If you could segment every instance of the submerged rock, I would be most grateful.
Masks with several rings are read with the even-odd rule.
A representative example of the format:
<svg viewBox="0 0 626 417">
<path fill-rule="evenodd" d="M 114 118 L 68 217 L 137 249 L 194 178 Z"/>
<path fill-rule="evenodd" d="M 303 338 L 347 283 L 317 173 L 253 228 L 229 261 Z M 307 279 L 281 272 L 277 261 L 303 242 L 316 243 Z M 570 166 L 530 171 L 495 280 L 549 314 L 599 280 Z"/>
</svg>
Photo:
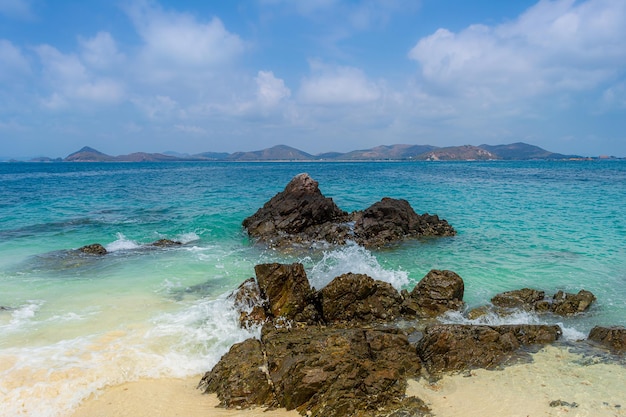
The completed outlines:
<svg viewBox="0 0 626 417">
<path fill-rule="evenodd" d="M 424 336 L 418 343 L 417 352 L 426 367 L 431 374 L 446 371 L 456 371 L 474 368 L 493 368 L 503 363 L 511 354 L 522 346 L 551 343 L 557 340 L 561 335 L 561 328 L 556 325 L 523 325 L 481 326 L 450 324 L 428 326 L 424 332 Z"/>
<path fill-rule="evenodd" d="M 98 243 L 96 243 L 92 244 L 86 245 L 78 249 L 78 251 L 85 254 L 94 255 L 103 255 L 107 254 L 107 252 L 106 248 L 102 245 Z"/>
<path fill-rule="evenodd" d="M 151 243 L 150 246 L 163 247 L 179 246 L 182 245 L 182 242 L 168 239 L 160 239 L 156 241 Z"/>
<path fill-rule="evenodd" d="M 581 290 L 576 294 L 566 293 L 560 290 L 550 298 L 545 298 L 545 292 L 534 289 L 524 288 L 498 294 L 491 299 L 492 305 L 496 307 L 494 311 L 496 314 L 505 315 L 509 313 L 511 309 L 517 309 L 542 313 L 550 312 L 557 315 L 566 316 L 570 316 L 587 311 L 591 305 L 595 302 L 596 298 L 592 293 L 586 290 Z M 489 311 L 488 307 L 485 311 Z"/>
<path fill-rule="evenodd" d="M 610 348 L 611 349 L 617 352 L 626 352 L 626 328 L 622 326 L 605 327 L 601 326 L 596 326 L 589 333 L 588 339 Z"/>
<path fill-rule="evenodd" d="M 242 224 L 250 236 L 272 247 L 286 247 L 296 245 L 309 246 L 316 242 L 323 242 L 342 245 L 351 240 L 365 247 L 381 247 L 404 239 L 425 236 L 453 236 L 456 232 L 448 223 L 434 215 L 418 215 L 406 200 L 385 198 L 361 212 L 348 213 L 340 209 L 331 198 L 325 197 L 319 189 L 318 183 L 307 174 L 299 174 L 291 180 L 284 190 L 277 194 L 253 215 L 245 219 Z"/>
</svg>

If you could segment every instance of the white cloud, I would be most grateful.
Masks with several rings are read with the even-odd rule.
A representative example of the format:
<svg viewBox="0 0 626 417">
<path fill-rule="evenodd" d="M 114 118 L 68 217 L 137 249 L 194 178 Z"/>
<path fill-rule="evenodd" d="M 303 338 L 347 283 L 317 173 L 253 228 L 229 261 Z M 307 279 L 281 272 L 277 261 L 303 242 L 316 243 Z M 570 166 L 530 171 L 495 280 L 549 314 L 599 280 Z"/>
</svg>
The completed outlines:
<svg viewBox="0 0 626 417">
<path fill-rule="evenodd" d="M 31 8 L 30 0 L 0 0 L 0 13 L 12 18 L 27 19 L 31 19 L 33 16 Z"/>
<path fill-rule="evenodd" d="M 360 104 L 373 102 L 381 97 L 381 87 L 375 83 L 368 80 L 364 73 L 359 69 L 351 67 L 330 67 L 322 65 L 316 63 L 312 63 L 314 75 L 303 80 L 298 95 L 300 100 L 305 103 L 324 105 Z"/>
<path fill-rule="evenodd" d="M 174 126 L 177 130 L 186 133 L 202 135 L 207 133 L 207 130 L 201 127 L 193 125 L 184 125 L 178 124 Z"/>
<path fill-rule="evenodd" d="M 285 86 L 284 80 L 275 77 L 272 71 L 259 71 L 255 80 L 257 84 L 257 101 L 264 107 L 274 107 L 284 99 L 288 98 L 292 92 Z"/>
<path fill-rule="evenodd" d="M 100 32 L 94 37 L 89 39 L 79 38 L 79 42 L 82 50 L 81 53 L 82 60 L 91 67 L 97 69 L 110 69 L 115 68 L 123 62 L 124 56 L 119 52 L 118 52 L 116 43 L 112 36 L 107 32 Z"/>
<path fill-rule="evenodd" d="M 482 99 L 488 101 L 503 101 L 555 92 L 582 91 L 597 87 L 623 72 L 626 68 L 626 1 L 590 0 L 580 3 L 570 0 L 543 1 L 529 9 L 516 20 L 495 26 L 474 25 L 456 33 L 441 28 L 433 34 L 420 40 L 409 52 L 409 57 L 420 64 L 422 77 L 426 83 L 462 96 Z"/>
<path fill-rule="evenodd" d="M 162 80 L 176 76 L 176 70 L 196 71 L 213 69 L 229 63 L 235 58 L 242 54 L 245 48 L 244 42 L 235 34 L 228 32 L 219 18 L 214 17 L 207 22 L 200 22 L 192 14 L 165 11 L 159 6 L 146 1 L 137 1 L 127 10 L 139 34 L 145 43 L 143 47 L 142 58 L 145 62 L 144 71 L 149 72 L 153 66 L 160 66 L 160 71 L 155 78 Z"/>
<path fill-rule="evenodd" d="M 20 49 L 7 40 L 0 39 L 0 80 L 8 79 L 14 76 L 22 75 L 30 72 L 30 66 Z"/>
<path fill-rule="evenodd" d="M 130 100 L 149 118 L 157 120 L 168 119 L 181 116 L 183 112 L 178 102 L 170 97 L 162 95 L 158 95 L 153 97 L 137 97 Z"/>
<path fill-rule="evenodd" d="M 90 73 L 77 55 L 71 54 L 63 54 L 54 47 L 47 45 L 41 45 L 35 49 L 42 63 L 44 76 L 53 92 L 49 98 L 44 100 L 44 106 L 51 108 L 61 108 L 68 104 L 69 100 L 75 99 L 98 103 L 113 103 L 118 102 L 124 97 L 124 88 L 119 81 L 104 77 L 97 77 Z"/>
</svg>

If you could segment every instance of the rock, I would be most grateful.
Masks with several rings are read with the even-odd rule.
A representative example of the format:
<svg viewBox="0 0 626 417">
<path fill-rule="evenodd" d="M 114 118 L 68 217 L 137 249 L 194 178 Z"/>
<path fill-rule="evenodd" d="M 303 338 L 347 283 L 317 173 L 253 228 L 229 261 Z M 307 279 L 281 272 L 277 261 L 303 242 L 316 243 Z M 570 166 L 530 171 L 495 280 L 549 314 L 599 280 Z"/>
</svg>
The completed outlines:
<svg viewBox="0 0 626 417">
<path fill-rule="evenodd" d="M 347 273 L 334 279 L 320 291 L 320 297 L 323 318 L 326 323 L 337 322 L 360 322 L 391 321 L 399 317 L 401 313 L 402 296 L 388 283 L 375 280 L 364 274 Z"/>
<path fill-rule="evenodd" d="M 179 241 L 175 241 L 168 239 L 160 239 L 150 244 L 150 246 L 163 247 L 179 246 L 183 243 Z"/>
<path fill-rule="evenodd" d="M 273 263 L 269 264 L 260 264 L 255 266 L 256 279 L 260 290 L 261 296 L 267 300 L 269 314 L 275 318 L 280 317 L 298 322 L 315 323 L 319 321 L 319 316 L 317 310 L 312 304 L 314 300 L 314 292 L 311 288 L 302 264 L 296 263 L 289 265 Z"/>
<path fill-rule="evenodd" d="M 262 337 L 270 375 L 274 385 L 278 403 L 288 409 L 296 409 L 302 413 L 309 412 L 314 416 L 332 417 L 358 415 L 369 416 L 383 409 L 389 411 L 402 408 L 407 377 L 418 375 L 420 364 L 414 349 L 409 343 L 406 336 L 399 331 L 388 329 L 384 330 L 334 327 L 310 327 L 292 330 L 264 327 Z"/>
<path fill-rule="evenodd" d="M 601 326 L 596 326 L 589 333 L 588 339 L 608 347 L 617 352 L 622 352 L 626 351 L 626 328 L 622 326 L 605 327 Z"/>
<path fill-rule="evenodd" d="M 585 290 L 581 290 L 576 294 L 565 293 L 562 291 L 557 292 L 553 297 L 553 301 L 551 307 L 551 311 L 556 314 L 564 316 L 569 316 L 586 311 L 597 298 L 590 292 Z"/>
<path fill-rule="evenodd" d="M 318 183 L 307 174 L 303 173 L 293 178 L 283 191 L 277 194 L 253 215 L 244 220 L 243 224 L 249 235 L 274 246 L 282 246 L 293 242 L 289 235 L 302 235 L 294 241 L 321 240 L 320 233 L 316 233 L 315 228 L 326 224 L 339 223 L 347 221 L 347 213 L 338 208 L 331 198 L 326 198 L 319 190 Z M 343 232 L 338 233 L 339 243 L 346 243 L 341 241 L 341 236 L 347 236 L 349 227 L 345 226 Z"/>
<path fill-rule="evenodd" d="M 85 254 L 94 255 L 103 255 L 107 254 L 107 250 L 102 245 L 98 243 L 94 243 L 94 244 L 87 245 L 82 247 L 78 249 L 78 251 Z"/>
<path fill-rule="evenodd" d="M 425 214 L 421 216 L 417 214 L 406 200 L 388 198 L 386 197 L 355 216 L 354 234 L 356 242 L 367 247 L 381 247 L 404 239 L 425 236 L 451 236 L 455 234 L 454 230 L 445 220 L 441 220 L 436 216 Z"/>
<path fill-rule="evenodd" d="M 559 400 L 550 401 L 549 406 L 554 408 L 557 407 L 564 407 L 577 408 L 579 405 L 575 402 L 570 403 L 559 399 Z"/>
<path fill-rule="evenodd" d="M 445 270 L 431 270 L 416 286 L 404 301 L 403 306 L 404 312 L 411 315 L 416 315 L 419 317 L 433 317 L 450 310 L 461 310 L 463 307 L 464 283 L 461 277 L 453 271 Z"/>
<path fill-rule="evenodd" d="M 518 308 L 526 310 L 534 310 L 536 303 L 544 299 L 546 293 L 534 289 L 524 288 L 522 289 L 510 291 L 498 294 L 491 299 L 492 304 L 498 307 L 509 308 Z"/>
<path fill-rule="evenodd" d="M 317 242 L 323 242 L 342 245 L 351 240 L 368 247 L 381 247 L 400 240 L 425 236 L 451 236 L 457 232 L 444 220 L 439 219 L 437 215 L 417 215 L 406 200 L 385 198 L 363 211 L 349 214 L 340 209 L 331 199 L 324 196 L 319 190 L 318 183 L 306 174 L 299 174 L 291 180 L 284 190 L 276 195 L 254 214 L 243 221 L 243 226 L 251 237 L 272 247 L 285 248 L 299 245 L 308 247 Z"/>
<path fill-rule="evenodd" d="M 242 328 L 248 328 L 254 325 L 259 325 L 263 323 L 267 320 L 267 314 L 265 309 L 267 304 L 266 300 L 261 296 L 261 292 L 254 278 L 249 278 L 240 285 L 237 290 L 232 293 L 229 297 L 233 302 L 235 309 L 240 313 L 240 317 L 239 321 Z"/>
<path fill-rule="evenodd" d="M 560 326 L 540 325 L 519 325 L 485 326 L 459 325 L 452 324 L 448 325 L 435 325 L 429 326 L 425 329 L 423 338 L 418 342 L 417 349 L 418 354 L 426 367 L 431 374 L 446 371 L 457 371 L 472 368 L 493 368 L 502 363 L 511 356 L 511 354 L 521 346 L 551 343 L 558 339 L 561 334 Z"/>
<path fill-rule="evenodd" d="M 227 354 L 223 356 L 215 367 L 204 375 L 197 387 L 204 392 L 217 393 L 221 405 L 225 407 L 238 407 L 247 408 L 255 405 L 268 406 L 275 404 L 275 399 L 272 386 L 267 371 L 265 358 L 259 340 L 253 339 L 247 339 L 246 341 L 233 345 Z"/>
</svg>

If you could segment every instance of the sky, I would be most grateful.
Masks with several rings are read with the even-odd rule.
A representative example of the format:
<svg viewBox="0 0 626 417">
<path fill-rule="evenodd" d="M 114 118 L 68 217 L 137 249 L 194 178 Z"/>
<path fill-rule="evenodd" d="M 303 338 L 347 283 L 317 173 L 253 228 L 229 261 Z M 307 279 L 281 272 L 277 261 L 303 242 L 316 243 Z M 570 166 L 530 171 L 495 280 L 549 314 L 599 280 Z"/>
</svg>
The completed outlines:
<svg viewBox="0 0 626 417">
<path fill-rule="evenodd" d="M 525 142 L 556 152 L 589 156 L 605 155 L 626 156 L 626 0 L 471 0 L 57 0 L 0 0 L 0 158 L 63 157 L 87 145 L 113 156 L 141 151 L 187 153 L 253 151 L 283 144 L 314 154 L 333 151 L 343 152 L 393 144 L 449 146 Z"/>
</svg>

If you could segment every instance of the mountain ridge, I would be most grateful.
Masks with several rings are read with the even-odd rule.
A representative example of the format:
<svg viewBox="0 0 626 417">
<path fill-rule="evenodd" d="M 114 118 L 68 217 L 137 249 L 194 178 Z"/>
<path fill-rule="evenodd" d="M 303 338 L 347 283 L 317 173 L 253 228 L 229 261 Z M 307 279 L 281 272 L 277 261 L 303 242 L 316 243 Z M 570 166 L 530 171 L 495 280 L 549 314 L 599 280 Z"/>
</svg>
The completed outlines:
<svg viewBox="0 0 626 417">
<path fill-rule="evenodd" d="M 479 146 L 469 145 L 442 147 L 430 145 L 395 144 L 391 145 L 381 145 L 367 149 L 355 150 L 343 153 L 339 152 L 328 152 L 314 155 L 286 145 L 277 145 L 272 147 L 254 151 L 243 151 L 231 153 L 221 152 L 204 152 L 192 155 L 173 152 L 157 153 L 137 152 L 125 155 L 110 156 L 91 147 L 86 146 L 62 159 L 58 158 L 54 160 L 43 157 L 30 160 L 34 162 L 48 162 L 52 161 L 73 162 L 156 162 L 179 161 L 332 161 L 369 161 L 392 160 L 437 161 L 510 160 L 537 160 L 586 159 L 577 155 L 567 155 L 551 152 L 537 146 L 519 142 L 509 144 L 493 145 L 484 144 Z"/>
</svg>

